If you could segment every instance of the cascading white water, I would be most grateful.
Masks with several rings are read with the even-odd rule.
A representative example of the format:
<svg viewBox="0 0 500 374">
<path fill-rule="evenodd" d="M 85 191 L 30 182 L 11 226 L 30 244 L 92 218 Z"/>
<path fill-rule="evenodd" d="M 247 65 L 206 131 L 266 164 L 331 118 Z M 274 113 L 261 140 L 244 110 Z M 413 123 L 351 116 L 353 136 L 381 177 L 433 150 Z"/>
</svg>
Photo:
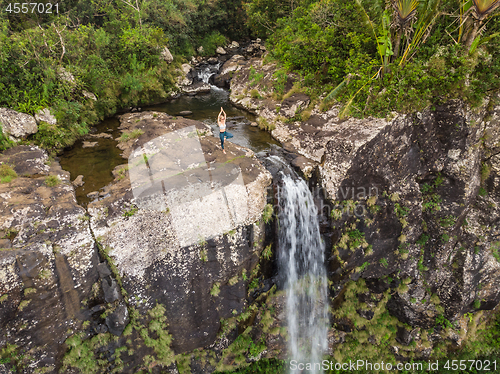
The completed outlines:
<svg viewBox="0 0 500 374">
<path fill-rule="evenodd" d="M 217 64 L 213 65 L 207 65 L 200 70 L 198 70 L 198 78 L 202 80 L 202 82 L 206 83 L 208 84 L 211 76 L 217 73 L 219 68 L 221 64 L 219 61 Z"/>
<path fill-rule="evenodd" d="M 327 280 L 324 262 L 324 249 L 321 239 L 317 211 L 312 195 L 304 180 L 280 172 L 283 176 L 278 192 L 279 208 L 279 253 L 278 258 L 280 272 L 285 279 L 286 295 L 286 312 L 289 338 L 288 342 L 290 359 L 300 363 L 313 365 L 310 371 L 293 370 L 291 364 L 291 373 L 322 373 L 321 366 L 322 356 L 327 347 L 328 305 L 327 298 Z"/>
</svg>

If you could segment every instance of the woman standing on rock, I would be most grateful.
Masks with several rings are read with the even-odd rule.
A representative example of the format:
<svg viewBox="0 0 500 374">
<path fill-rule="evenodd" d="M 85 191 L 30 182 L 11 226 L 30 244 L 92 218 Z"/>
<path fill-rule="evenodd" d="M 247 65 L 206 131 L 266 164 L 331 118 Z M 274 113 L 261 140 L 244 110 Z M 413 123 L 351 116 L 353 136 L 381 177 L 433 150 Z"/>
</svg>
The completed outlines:
<svg viewBox="0 0 500 374">
<path fill-rule="evenodd" d="M 221 111 L 218 116 L 218 122 L 220 133 L 221 148 L 222 148 L 224 154 L 226 154 L 224 147 L 224 138 L 230 139 L 234 136 L 230 133 L 226 131 L 226 114 L 221 106 Z"/>
</svg>

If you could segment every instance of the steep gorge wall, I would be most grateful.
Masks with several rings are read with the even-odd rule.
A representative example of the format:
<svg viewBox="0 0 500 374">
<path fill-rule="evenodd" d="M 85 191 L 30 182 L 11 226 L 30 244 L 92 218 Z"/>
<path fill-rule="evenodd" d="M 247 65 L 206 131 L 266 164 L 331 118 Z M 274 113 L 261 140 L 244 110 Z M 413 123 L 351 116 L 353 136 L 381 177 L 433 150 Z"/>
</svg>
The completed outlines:
<svg viewBox="0 0 500 374">
<path fill-rule="evenodd" d="M 234 57 L 222 67 L 222 71 L 231 75 L 231 101 L 258 115 L 260 126 L 267 129 L 290 151 L 295 153 L 294 165 L 301 168 L 307 178 L 317 174 L 324 194 L 331 204 L 322 208 L 333 217 L 333 245 L 326 253 L 333 286 L 331 290 L 333 313 L 330 335 L 331 354 L 340 359 L 346 353 L 366 355 L 349 344 L 354 341 L 375 343 L 378 354 L 383 355 L 379 335 L 383 330 L 395 339 L 388 354 L 400 358 L 428 358 L 440 342 L 451 341 L 460 346 L 476 324 L 489 320 L 480 310 L 493 310 L 500 302 L 500 254 L 498 250 L 499 189 L 498 182 L 499 106 L 497 96 L 475 110 L 457 99 L 420 113 L 397 115 L 392 119 L 356 118 L 339 119 L 339 103 L 324 112 L 319 109 L 319 102 L 312 102 L 308 96 L 295 90 L 279 101 L 273 93 L 276 81 L 274 64 L 264 65 L 262 59 L 245 60 L 240 57 Z M 286 93 L 298 78 L 291 75 L 288 79 Z M 391 327 L 391 331 L 381 328 L 384 324 Z M 418 343 L 416 348 L 410 345 L 413 340 Z"/>
</svg>

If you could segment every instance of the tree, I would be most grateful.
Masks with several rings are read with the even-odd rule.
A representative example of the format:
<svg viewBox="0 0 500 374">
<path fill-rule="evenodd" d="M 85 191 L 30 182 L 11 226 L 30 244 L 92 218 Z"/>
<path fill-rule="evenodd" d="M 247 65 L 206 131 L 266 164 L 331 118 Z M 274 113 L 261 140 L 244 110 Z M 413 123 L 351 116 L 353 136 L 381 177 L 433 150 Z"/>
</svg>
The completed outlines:
<svg viewBox="0 0 500 374">
<path fill-rule="evenodd" d="M 464 38 L 466 47 L 470 48 L 473 42 L 476 38 L 480 32 L 485 20 L 500 6 L 500 0 L 472 0 L 472 4 L 469 10 L 469 16 L 466 20 L 466 29 L 468 29 L 467 37 Z"/>
<path fill-rule="evenodd" d="M 397 30 L 397 36 L 394 48 L 394 60 L 399 56 L 400 45 L 403 34 L 408 34 L 411 29 L 412 22 L 415 20 L 417 11 L 418 1 L 416 0 L 393 0 L 392 3 L 394 10 L 394 24 Z"/>
</svg>

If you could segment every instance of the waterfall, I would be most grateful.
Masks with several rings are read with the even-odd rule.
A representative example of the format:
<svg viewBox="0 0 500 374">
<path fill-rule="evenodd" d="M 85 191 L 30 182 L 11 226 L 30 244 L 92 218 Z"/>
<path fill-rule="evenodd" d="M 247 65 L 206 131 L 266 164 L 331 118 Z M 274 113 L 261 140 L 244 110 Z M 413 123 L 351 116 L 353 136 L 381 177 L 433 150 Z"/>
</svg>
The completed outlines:
<svg viewBox="0 0 500 374">
<path fill-rule="evenodd" d="M 213 65 L 209 64 L 205 65 L 199 70 L 197 71 L 197 75 L 199 79 L 203 82 L 207 84 L 209 84 L 209 80 L 211 76 L 217 73 L 221 64 L 219 61 L 217 64 Z"/>
<path fill-rule="evenodd" d="M 288 342 L 290 358 L 298 363 L 310 364 L 314 366 L 309 373 L 322 373 L 321 367 L 322 356 L 327 347 L 328 310 L 326 269 L 324 263 L 324 247 L 321 240 L 317 210 L 311 193 L 305 181 L 297 176 L 289 167 L 287 173 L 280 171 L 282 178 L 282 184 L 278 190 L 279 212 L 278 257 L 280 274 L 284 278 L 286 293 L 286 313 L 289 338 Z M 308 371 L 291 370 L 291 373 L 304 373 Z"/>
</svg>

